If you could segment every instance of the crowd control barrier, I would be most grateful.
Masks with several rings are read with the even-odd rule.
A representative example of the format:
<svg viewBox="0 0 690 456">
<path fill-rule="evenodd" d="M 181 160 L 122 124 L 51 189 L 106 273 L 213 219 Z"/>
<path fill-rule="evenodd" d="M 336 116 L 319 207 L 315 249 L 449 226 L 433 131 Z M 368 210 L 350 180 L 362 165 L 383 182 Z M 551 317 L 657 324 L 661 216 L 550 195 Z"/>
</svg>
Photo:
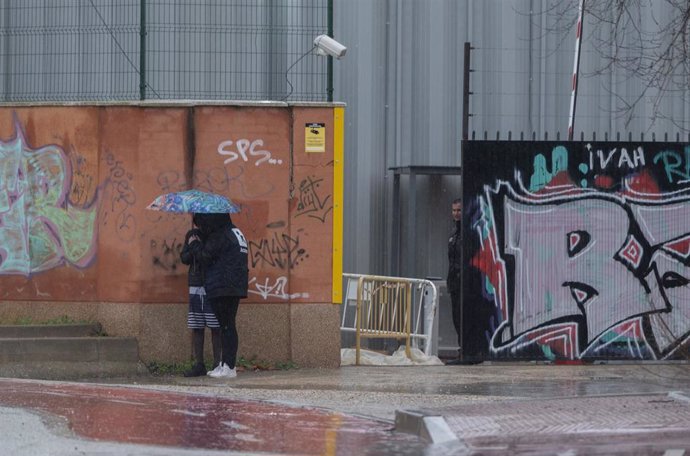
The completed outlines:
<svg viewBox="0 0 690 456">
<path fill-rule="evenodd" d="M 404 340 L 406 355 L 410 359 L 410 347 L 420 348 L 428 356 L 432 356 L 434 321 L 438 307 L 438 295 L 435 284 L 428 280 L 407 278 L 354 274 L 347 273 L 342 275 L 347 279 L 346 297 L 342 314 L 341 332 L 355 332 L 356 364 L 359 365 L 360 355 L 363 339 L 389 339 Z"/>
</svg>

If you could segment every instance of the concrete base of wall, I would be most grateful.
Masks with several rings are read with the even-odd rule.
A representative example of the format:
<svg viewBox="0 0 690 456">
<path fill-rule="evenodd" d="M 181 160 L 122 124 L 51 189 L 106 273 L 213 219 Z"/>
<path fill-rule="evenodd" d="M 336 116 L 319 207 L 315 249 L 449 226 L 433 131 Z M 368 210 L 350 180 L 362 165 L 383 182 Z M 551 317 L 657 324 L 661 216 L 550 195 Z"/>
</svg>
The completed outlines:
<svg viewBox="0 0 690 456">
<path fill-rule="evenodd" d="M 340 306 L 331 304 L 257 304 L 241 303 L 238 313 L 239 350 L 238 355 L 248 359 L 254 358 L 271 362 L 293 362 L 301 367 L 337 367 L 340 363 Z M 13 324 L 21 319 L 29 319 L 33 322 L 40 322 L 66 316 L 78 321 L 82 320 L 101 323 L 104 332 L 110 336 L 136 337 L 139 344 L 139 352 L 142 361 L 176 362 L 188 360 L 191 356 L 191 336 L 186 326 L 187 316 L 187 304 L 98 303 L 19 301 L 0 301 L 0 323 Z M 207 331 L 207 355 L 211 360 L 210 335 Z"/>
</svg>

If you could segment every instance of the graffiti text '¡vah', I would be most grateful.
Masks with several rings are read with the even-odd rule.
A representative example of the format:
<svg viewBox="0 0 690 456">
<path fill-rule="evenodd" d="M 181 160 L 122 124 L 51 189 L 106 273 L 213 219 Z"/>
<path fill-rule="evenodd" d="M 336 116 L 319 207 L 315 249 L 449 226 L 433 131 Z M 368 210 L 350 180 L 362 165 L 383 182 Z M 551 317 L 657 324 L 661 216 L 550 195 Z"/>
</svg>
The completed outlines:
<svg viewBox="0 0 690 456">
<path fill-rule="evenodd" d="M 607 151 L 600 149 L 594 151 L 590 143 L 586 145 L 589 154 L 589 170 L 597 169 L 604 170 L 611 166 L 615 166 L 618 168 L 626 167 L 631 170 L 639 167 L 646 166 L 644 152 L 642 147 L 629 151 L 625 148 L 614 148 Z"/>
<path fill-rule="evenodd" d="M 271 152 L 267 150 L 260 150 L 256 148 L 264 145 L 263 139 L 257 139 L 253 141 L 246 139 L 240 139 L 234 142 L 231 140 L 224 141 L 219 144 L 217 150 L 220 155 L 230 157 L 224 160 L 224 164 L 229 164 L 236 160 L 240 159 L 246 162 L 250 162 L 250 156 L 256 167 L 264 163 L 276 165 L 282 164 L 282 160 L 272 158 Z"/>
</svg>

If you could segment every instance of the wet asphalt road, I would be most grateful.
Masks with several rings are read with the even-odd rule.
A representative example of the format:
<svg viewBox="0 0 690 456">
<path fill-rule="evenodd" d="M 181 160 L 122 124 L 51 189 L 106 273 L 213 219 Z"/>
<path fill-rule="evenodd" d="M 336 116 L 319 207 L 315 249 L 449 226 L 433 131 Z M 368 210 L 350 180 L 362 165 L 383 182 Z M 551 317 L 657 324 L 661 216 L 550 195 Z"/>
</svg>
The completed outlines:
<svg viewBox="0 0 690 456">
<path fill-rule="evenodd" d="M 690 391 L 690 366 L 684 364 L 647 363 L 634 365 L 564 366 L 528 364 L 497 364 L 472 366 L 396 367 L 346 367 L 338 369 L 301 369 L 286 371 L 243 372 L 233 381 L 218 381 L 210 378 L 144 377 L 125 379 L 102 379 L 95 383 L 79 383 L 0 379 L 0 428 L 6 450 L 14 455 L 55 454 L 141 455 L 176 454 L 425 454 L 609 454 L 613 453 L 662 454 L 668 449 L 690 447 L 690 427 L 652 434 L 667 441 L 658 446 L 650 446 L 649 436 L 617 429 L 614 415 L 605 441 L 613 445 L 592 445 L 597 440 L 564 428 L 560 435 L 528 432 L 492 437 L 489 433 L 442 445 L 431 445 L 412 435 L 394 432 L 395 410 L 417 409 L 436 410 L 451 423 L 459 416 L 467 415 L 472 406 L 481 411 L 494 410 L 487 404 L 495 404 L 495 412 L 480 414 L 483 422 L 500 423 L 499 417 L 530 410 L 537 421 L 540 400 L 575 401 L 607 396 L 665 394 L 671 391 Z M 589 405 L 581 420 L 589 413 L 598 414 L 596 406 Z M 644 408 L 639 408 L 640 416 L 649 417 Z M 603 409 L 608 408 L 603 401 L 597 400 Z"/>
<path fill-rule="evenodd" d="M 416 446 L 420 452 L 422 447 L 413 436 L 391 432 L 391 424 L 328 411 L 255 401 L 239 400 L 216 396 L 86 384 L 2 379 L 0 401 L 5 411 L 15 408 L 51 417 L 52 423 L 61 422 L 79 439 L 100 442 L 114 442 L 182 449 L 219 450 L 242 453 L 326 455 L 345 454 L 368 454 L 383 444 L 391 448 Z M 113 447 L 108 454 L 128 454 L 131 450 L 124 447 L 121 453 Z"/>
</svg>

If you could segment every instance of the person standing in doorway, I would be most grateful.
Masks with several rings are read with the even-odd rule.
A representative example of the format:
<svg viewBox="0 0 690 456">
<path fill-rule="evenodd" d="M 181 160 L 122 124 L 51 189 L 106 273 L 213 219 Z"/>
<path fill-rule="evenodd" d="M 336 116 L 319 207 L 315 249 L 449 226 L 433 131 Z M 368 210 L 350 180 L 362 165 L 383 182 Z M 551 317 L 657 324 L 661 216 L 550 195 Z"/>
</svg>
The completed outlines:
<svg viewBox="0 0 690 456">
<path fill-rule="evenodd" d="M 220 364 L 207 375 L 216 378 L 232 378 L 237 376 L 235 367 L 239 340 L 236 325 L 236 317 L 240 300 L 247 297 L 248 287 L 248 244 L 241 230 L 233 224 L 229 214 L 199 214 L 196 221 L 204 236 L 204 242 L 192 242 L 190 246 L 196 258 L 200 260 L 203 268 L 205 291 L 208 300 L 220 324 L 222 353 Z"/>
<path fill-rule="evenodd" d="M 463 363 L 462 352 L 463 343 L 462 338 L 461 296 L 462 290 L 462 259 L 461 255 L 462 237 L 462 199 L 454 199 L 451 205 L 451 213 L 454 224 L 454 229 L 448 242 L 448 258 L 449 264 L 447 280 L 447 288 L 451 298 L 451 302 L 453 322 L 458 338 L 458 344 L 459 350 L 458 357 L 447 362 L 446 364 L 455 365 Z"/>
</svg>

